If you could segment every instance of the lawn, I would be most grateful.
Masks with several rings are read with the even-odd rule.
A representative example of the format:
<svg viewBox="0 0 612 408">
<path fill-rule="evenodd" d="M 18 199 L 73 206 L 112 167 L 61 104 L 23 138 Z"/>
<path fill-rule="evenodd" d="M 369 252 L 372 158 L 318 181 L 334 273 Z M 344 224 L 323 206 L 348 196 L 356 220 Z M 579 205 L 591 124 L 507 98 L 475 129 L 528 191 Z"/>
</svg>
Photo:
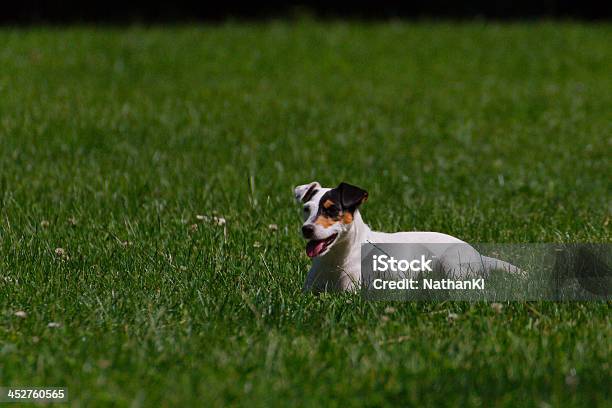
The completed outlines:
<svg viewBox="0 0 612 408">
<path fill-rule="evenodd" d="M 315 180 L 331 187 L 344 180 L 369 190 L 370 199 L 362 208 L 363 217 L 375 230 L 439 230 L 472 242 L 612 242 L 612 119 L 612 26 L 546 22 L 505 24 L 467 23 L 321 23 L 306 20 L 288 23 L 116 28 L 0 28 L 0 386 L 66 386 L 72 406 L 220 406 L 224 405 L 329 406 L 610 406 L 612 327 L 609 302 L 505 303 L 500 310 L 487 303 L 369 303 L 357 295 L 303 295 L 301 289 L 309 264 L 300 235 L 300 207 L 293 202 L 292 186 Z"/>
</svg>

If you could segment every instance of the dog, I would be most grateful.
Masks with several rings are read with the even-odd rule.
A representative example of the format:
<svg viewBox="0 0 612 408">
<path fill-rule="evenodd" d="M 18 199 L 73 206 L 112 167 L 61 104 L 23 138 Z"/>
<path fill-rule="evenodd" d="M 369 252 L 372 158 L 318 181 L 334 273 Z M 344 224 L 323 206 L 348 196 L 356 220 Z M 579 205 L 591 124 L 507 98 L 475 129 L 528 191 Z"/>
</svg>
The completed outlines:
<svg viewBox="0 0 612 408">
<path fill-rule="evenodd" d="M 464 241 L 446 234 L 435 232 L 406 232 L 388 233 L 372 231 L 364 222 L 358 209 L 368 198 L 368 193 L 364 189 L 343 182 L 334 188 L 324 188 L 317 181 L 295 187 L 294 192 L 296 200 L 303 205 L 303 223 L 301 229 L 302 237 L 307 240 L 306 253 L 313 261 L 304 285 L 304 292 L 345 291 L 354 291 L 360 288 L 361 280 L 361 243 L 394 243 L 413 244 L 437 259 L 448 269 L 469 265 L 471 272 L 488 272 L 494 269 L 504 269 L 511 272 L 517 272 L 521 270 L 504 261 L 482 256 L 473 248 Z"/>
</svg>

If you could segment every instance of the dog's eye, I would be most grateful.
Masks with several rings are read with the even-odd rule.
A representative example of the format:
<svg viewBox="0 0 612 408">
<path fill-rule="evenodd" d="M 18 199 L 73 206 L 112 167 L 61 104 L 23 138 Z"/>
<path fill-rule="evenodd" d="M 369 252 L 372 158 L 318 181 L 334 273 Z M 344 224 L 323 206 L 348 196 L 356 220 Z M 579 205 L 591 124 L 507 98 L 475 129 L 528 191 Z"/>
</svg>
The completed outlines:
<svg viewBox="0 0 612 408">
<path fill-rule="evenodd" d="M 339 208 L 333 206 L 326 209 L 325 210 L 326 215 L 330 216 L 331 217 L 335 217 L 339 215 Z"/>
<path fill-rule="evenodd" d="M 309 209 L 306 205 L 303 209 L 304 214 L 305 213 L 309 212 Z"/>
</svg>

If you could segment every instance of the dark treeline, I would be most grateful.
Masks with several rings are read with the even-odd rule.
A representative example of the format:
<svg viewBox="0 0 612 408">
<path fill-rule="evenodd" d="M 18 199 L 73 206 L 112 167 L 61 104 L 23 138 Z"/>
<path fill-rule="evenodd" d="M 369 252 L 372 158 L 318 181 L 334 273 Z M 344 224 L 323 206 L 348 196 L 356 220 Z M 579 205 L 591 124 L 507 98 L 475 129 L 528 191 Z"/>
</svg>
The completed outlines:
<svg viewBox="0 0 612 408">
<path fill-rule="evenodd" d="M 351 3 L 322 1 L 294 1 L 240 2 L 231 0 L 222 2 L 164 1 L 92 0 L 86 1 L 64 0 L 24 0 L 13 2 L 4 2 L 0 15 L 0 22 L 12 24 L 27 24 L 48 23 L 53 24 L 76 23 L 152 23 L 206 21 L 220 22 L 232 19 L 241 20 L 251 20 L 300 17 L 305 15 L 320 18 L 341 18 L 370 20 L 399 18 L 416 19 L 525 19 L 557 19 L 598 20 L 610 18 L 610 2 L 604 1 L 537 0 L 529 1 L 452 1 L 448 0 L 416 1 L 391 1 L 385 0 L 365 2 L 357 1 Z"/>
</svg>

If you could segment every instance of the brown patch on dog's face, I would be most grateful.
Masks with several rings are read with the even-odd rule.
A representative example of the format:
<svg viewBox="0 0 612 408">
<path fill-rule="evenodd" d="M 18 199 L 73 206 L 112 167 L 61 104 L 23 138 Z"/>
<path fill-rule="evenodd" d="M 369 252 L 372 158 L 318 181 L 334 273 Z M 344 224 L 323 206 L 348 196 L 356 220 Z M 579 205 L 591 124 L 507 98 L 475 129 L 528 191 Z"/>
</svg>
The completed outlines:
<svg viewBox="0 0 612 408">
<path fill-rule="evenodd" d="M 319 215 L 316 219 L 314 223 L 323 227 L 324 228 L 328 228 L 340 221 L 336 219 L 334 219 L 324 215 Z"/>
<path fill-rule="evenodd" d="M 323 203 L 323 207 L 326 209 L 327 209 L 333 206 L 334 204 L 334 202 L 332 200 L 328 199 Z"/>
<path fill-rule="evenodd" d="M 345 224 L 350 224 L 352 221 L 353 223 L 353 215 L 352 213 L 347 211 L 342 214 L 342 222 Z"/>
</svg>

